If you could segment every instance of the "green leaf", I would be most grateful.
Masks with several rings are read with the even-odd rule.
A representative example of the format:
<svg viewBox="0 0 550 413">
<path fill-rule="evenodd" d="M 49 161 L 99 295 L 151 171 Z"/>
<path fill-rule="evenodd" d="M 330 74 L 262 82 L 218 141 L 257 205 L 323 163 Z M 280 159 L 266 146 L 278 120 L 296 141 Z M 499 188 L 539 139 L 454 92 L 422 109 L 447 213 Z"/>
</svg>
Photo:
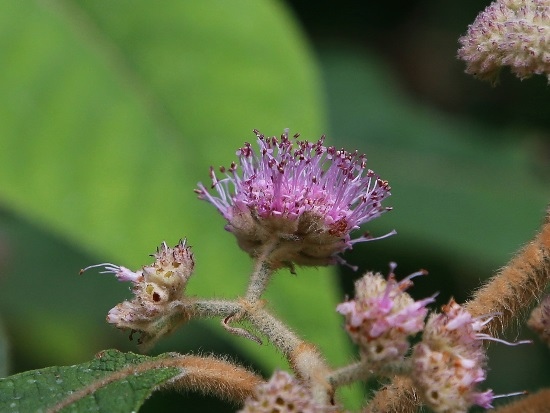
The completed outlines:
<svg viewBox="0 0 550 413">
<path fill-rule="evenodd" d="M 136 411 L 157 387 L 183 372 L 181 368 L 163 366 L 162 361 L 176 356 L 164 355 L 152 358 L 131 353 L 123 353 L 116 350 L 107 350 L 97 355 L 93 361 L 77 365 L 62 367 L 53 367 L 25 372 L 0 380 L 0 411 L 8 413 L 24 412 L 61 411 L 82 412 L 86 411 L 107 412 L 125 412 Z"/>
<path fill-rule="evenodd" d="M 134 269 L 149 262 L 146 258 L 163 239 L 173 246 L 180 237 L 187 237 L 195 252 L 197 267 L 189 287 L 189 294 L 235 298 L 244 293 L 251 262 L 237 247 L 231 235 L 223 231 L 224 222 L 211 205 L 197 200 L 192 191 L 198 180 L 208 181 L 208 165 L 230 164 L 241 142 L 252 139 L 252 127 L 268 134 L 279 134 L 286 126 L 308 138 L 317 138 L 324 130 L 324 108 L 318 72 L 311 53 L 295 23 L 279 1 L 190 2 L 166 1 L 158 8 L 145 1 L 50 2 L 17 1 L 4 4 L 0 19 L 0 54 L 6 62 L 0 84 L 0 202 L 9 209 L 97 257 L 99 262 L 111 261 Z M 281 273 L 270 292 L 275 310 L 281 310 L 298 333 L 322 348 L 330 361 L 338 365 L 348 360 L 347 341 L 334 307 L 339 298 L 330 269 L 301 270 L 297 279 Z M 47 280 L 50 289 L 44 290 L 37 311 L 64 306 L 58 295 L 72 274 L 60 274 Z M 248 350 L 268 370 L 285 363 L 272 349 L 256 346 L 236 337 L 234 343 Z M 70 294 L 86 296 L 106 282 L 89 273 Z M 22 300 L 19 308 L 10 308 L 11 314 L 37 305 Z M 27 280 L 40 276 L 39 263 Z M 101 303 L 107 309 L 117 302 Z M 301 302 L 288 305 L 288 298 Z M 83 262 L 80 267 L 95 263 Z"/>
</svg>

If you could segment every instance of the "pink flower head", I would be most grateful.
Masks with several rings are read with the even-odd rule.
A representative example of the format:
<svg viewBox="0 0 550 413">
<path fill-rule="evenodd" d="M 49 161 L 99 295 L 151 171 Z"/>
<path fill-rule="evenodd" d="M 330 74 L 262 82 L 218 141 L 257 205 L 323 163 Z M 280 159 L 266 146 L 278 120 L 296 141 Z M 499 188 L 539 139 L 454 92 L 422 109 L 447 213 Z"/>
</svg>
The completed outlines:
<svg viewBox="0 0 550 413">
<path fill-rule="evenodd" d="M 400 282 L 396 281 L 392 272 L 386 281 L 380 274 L 368 273 L 355 283 L 356 296 L 354 300 L 345 302 L 337 306 L 337 311 L 346 316 L 346 329 L 354 342 L 359 345 L 362 357 L 370 361 L 372 366 L 391 361 L 396 361 L 402 358 L 409 348 L 408 336 L 418 333 L 424 328 L 424 320 L 428 312 L 426 305 L 434 301 L 434 296 L 416 302 L 405 290 L 412 285 L 411 278 L 426 273 L 421 271 L 411 275 Z"/>
<path fill-rule="evenodd" d="M 390 193 L 390 186 L 372 171 L 366 168 L 366 156 L 324 146 L 324 135 L 316 142 L 291 140 L 286 131 L 280 138 L 266 137 L 255 130 L 259 149 L 257 153 L 248 142 L 237 151 L 239 166 L 233 162 L 228 169 L 220 168 L 226 177 L 218 179 L 211 168 L 212 188 L 217 191 L 217 196 L 211 195 L 200 182 L 196 191 L 201 199 L 207 200 L 215 206 L 228 222 L 226 229 L 236 236 L 240 247 L 252 255 L 258 254 L 258 248 L 275 237 L 288 247 L 280 249 L 280 261 L 307 265 L 327 265 L 340 260 L 335 255 L 357 243 L 371 238 L 364 236 L 351 240 L 350 232 L 369 220 L 377 217 L 390 208 L 384 207 L 380 204 Z"/>
<path fill-rule="evenodd" d="M 476 336 L 484 326 L 475 319 L 452 299 L 449 304 L 443 307 L 443 314 L 433 314 L 427 321 L 422 342 L 417 345 L 413 353 L 414 367 L 416 383 L 423 393 L 426 403 L 437 412 L 444 412 L 448 411 L 465 412 L 477 401 L 483 399 L 476 389 L 478 383 L 485 380 L 486 355 L 481 342 Z M 491 400 L 484 400 L 484 404 L 490 406 Z"/>
<path fill-rule="evenodd" d="M 486 379 L 486 354 L 481 340 L 490 340 L 502 342 L 508 344 L 521 344 L 527 342 L 507 343 L 482 332 L 488 322 L 493 319 L 494 315 L 474 317 L 452 299 L 449 304 L 443 307 L 441 314 L 432 314 L 426 323 L 422 341 L 415 346 L 412 357 L 415 383 L 420 390 L 425 402 L 436 412 L 467 412 L 472 405 L 478 405 L 485 408 L 491 408 L 492 400 L 496 397 L 491 390 L 481 392 L 477 390 L 477 385 Z"/>
</svg>

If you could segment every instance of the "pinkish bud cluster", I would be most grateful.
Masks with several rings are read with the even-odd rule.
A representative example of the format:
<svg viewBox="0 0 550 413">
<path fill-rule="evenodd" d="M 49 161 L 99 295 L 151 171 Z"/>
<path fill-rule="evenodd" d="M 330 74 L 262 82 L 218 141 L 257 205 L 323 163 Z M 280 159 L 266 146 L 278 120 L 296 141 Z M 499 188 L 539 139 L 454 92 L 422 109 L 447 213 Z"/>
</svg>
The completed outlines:
<svg viewBox="0 0 550 413">
<path fill-rule="evenodd" d="M 154 255 L 155 262 L 135 272 L 123 267 L 107 263 L 95 265 L 86 268 L 80 272 L 97 267 L 102 267 L 106 270 L 101 273 L 113 273 L 119 281 L 130 281 L 134 284 L 132 288 L 135 297 L 130 301 L 124 301 L 110 310 L 106 320 L 121 329 L 130 329 L 132 333 L 137 332 L 141 333 L 139 344 L 150 345 L 160 337 L 169 333 L 180 323 L 186 321 L 186 317 L 181 310 L 182 299 L 187 282 L 193 271 L 194 267 L 193 255 L 185 240 L 181 240 L 173 249 L 169 247 L 163 242 Z"/>
<path fill-rule="evenodd" d="M 286 132 L 279 138 L 265 136 L 254 130 L 259 147 L 258 154 L 248 142 L 237 151 L 241 173 L 236 163 L 232 163 L 229 169 L 221 168 L 226 177 L 219 180 L 211 169 L 212 187 L 219 195 L 213 197 L 200 182 L 197 191 L 199 198 L 209 201 L 216 207 L 228 222 L 225 228 L 236 236 L 239 246 L 252 256 L 257 255 L 263 245 L 277 239 L 278 247 L 270 260 L 287 265 L 293 263 L 300 265 L 326 265 L 341 261 L 337 254 L 351 247 L 354 243 L 371 239 L 365 235 L 351 241 L 350 232 L 389 209 L 380 204 L 390 193 L 388 183 L 366 168 L 366 156 L 324 146 L 324 136 L 314 143 L 306 141 L 292 141 Z"/>
<path fill-rule="evenodd" d="M 425 272 L 418 272 L 397 283 L 392 272 L 386 281 L 380 274 L 368 273 L 356 282 L 355 287 L 356 295 L 354 300 L 345 302 L 337 306 L 337 311 L 346 316 L 346 329 L 354 342 L 358 344 L 363 359 L 369 361 L 369 366 L 376 368 L 384 363 L 401 360 L 409 348 L 408 336 L 418 333 L 424 328 L 424 320 L 428 312 L 426 305 L 434 301 L 433 296 L 416 302 L 405 290 L 412 285 L 411 278 Z"/>
<path fill-rule="evenodd" d="M 477 385 L 486 379 L 486 354 L 482 344 L 482 339 L 491 339 L 488 335 L 481 333 L 484 327 L 493 317 L 475 318 L 452 299 L 449 304 L 443 307 L 443 314 L 432 314 L 427 321 L 422 341 L 415 346 L 413 354 L 413 378 L 426 404 L 436 412 L 440 413 L 447 412 L 467 412 L 471 406 L 476 405 L 486 408 L 490 408 L 494 396 L 492 391 L 481 392 L 477 391 Z"/>
<path fill-rule="evenodd" d="M 547 295 L 542 301 L 539 306 L 534 309 L 528 321 L 529 327 L 538 334 L 542 341 L 550 346 L 550 295 Z"/>
<path fill-rule="evenodd" d="M 326 413 L 336 411 L 336 408 L 321 406 L 315 403 L 308 388 L 303 385 L 295 378 L 286 372 L 280 371 L 276 371 L 268 382 L 257 387 L 253 396 L 247 399 L 243 408 L 239 413 L 293 413 L 297 412 L 304 413 Z"/>
<path fill-rule="evenodd" d="M 535 74 L 543 74 L 547 76 L 550 82 L 550 0 L 498 0 L 489 5 L 476 19 L 469 27 L 466 35 L 459 39 L 462 46 L 458 52 L 458 57 L 467 62 L 466 72 L 482 79 L 495 80 L 502 66 L 509 66 L 512 72 L 521 79 L 527 78 Z"/>
</svg>

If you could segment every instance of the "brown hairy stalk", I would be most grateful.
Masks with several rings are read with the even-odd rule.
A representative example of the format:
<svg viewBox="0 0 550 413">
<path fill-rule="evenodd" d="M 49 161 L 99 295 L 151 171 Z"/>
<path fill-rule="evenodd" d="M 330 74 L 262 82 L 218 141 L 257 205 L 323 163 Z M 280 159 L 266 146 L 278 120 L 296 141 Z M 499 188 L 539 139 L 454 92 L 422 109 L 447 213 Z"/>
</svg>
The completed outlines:
<svg viewBox="0 0 550 413">
<path fill-rule="evenodd" d="M 175 388 L 179 390 L 190 391 L 195 391 L 204 394 L 213 395 L 221 399 L 241 404 L 246 400 L 246 398 L 252 395 L 255 387 L 264 382 L 262 377 L 242 367 L 233 364 L 225 360 L 209 357 L 185 356 L 180 366 L 184 369 L 183 374 L 175 378 L 162 388 Z"/>
<path fill-rule="evenodd" d="M 219 398 L 241 404 L 252 394 L 255 387 L 264 381 L 261 377 L 242 367 L 233 364 L 225 360 L 207 357 L 176 355 L 174 357 L 146 362 L 136 365 L 131 365 L 90 383 L 79 390 L 71 394 L 60 402 L 46 410 L 47 413 L 57 413 L 114 382 L 122 380 L 128 377 L 154 369 L 175 367 L 181 369 L 182 373 L 160 388 L 165 389 L 175 388 L 179 390 L 194 391 L 204 394 L 214 395 Z"/>
<path fill-rule="evenodd" d="M 550 389 L 544 389 L 533 394 L 523 398 L 515 402 L 494 410 L 494 413 L 550 413 Z"/>
<path fill-rule="evenodd" d="M 505 330 L 513 321 L 525 316 L 527 311 L 533 303 L 539 301 L 550 281 L 550 217 L 548 213 L 540 233 L 533 240 L 520 250 L 507 266 L 491 279 L 475 293 L 473 299 L 466 304 L 466 308 L 474 317 L 496 312 L 501 313 L 488 326 L 490 333 L 496 336 L 497 330 Z"/>
<path fill-rule="evenodd" d="M 388 384 L 378 391 L 376 395 L 369 404 L 363 411 L 363 413 L 412 413 L 416 412 L 420 404 L 416 391 L 412 384 L 411 378 L 400 376 L 395 376 L 392 382 Z"/>
<path fill-rule="evenodd" d="M 473 298 L 466 304 L 466 308 L 474 317 L 496 312 L 502 313 L 487 325 L 491 334 L 495 334 L 496 330 L 503 330 L 520 317 L 524 317 L 531 304 L 539 300 L 550 282 L 550 208 L 540 231 L 534 239 L 521 249 L 508 264 L 475 293 Z M 378 391 L 373 399 L 369 408 L 366 412 L 413 412 L 417 410 L 421 402 L 415 397 L 411 397 L 415 390 L 411 380 L 396 376 L 391 384 Z M 548 394 L 544 400 L 550 400 Z M 548 408 L 540 412 L 548 412 Z"/>
</svg>

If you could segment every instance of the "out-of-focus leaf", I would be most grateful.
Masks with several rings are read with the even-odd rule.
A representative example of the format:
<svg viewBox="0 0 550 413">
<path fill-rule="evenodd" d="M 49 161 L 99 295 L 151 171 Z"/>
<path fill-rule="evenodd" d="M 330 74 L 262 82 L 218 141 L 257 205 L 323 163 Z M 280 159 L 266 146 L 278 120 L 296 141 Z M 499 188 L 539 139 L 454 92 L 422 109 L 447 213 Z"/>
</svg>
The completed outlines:
<svg viewBox="0 0 550 413">
<path fill-rule="evenodd" d="M 5 329 L 0 319 L 0 377 L 3 377 L 7 375 L 9 371 L 9 346 L 8 337 L 6 336 Z"/>
<path fill-rule="evenodd" d="M 182 369 L 174 367 L 162 367 L 160 361 L 172 357 L 164 355 L 153 358 L 114 350 L 108 350 L 100 353 L 93 361 L 77 365 L 61 367 L 52 367 L 29 371 L 5 378 L 0 379 L 0 411 L 8 413 L 54 411 L 67 411 L 76 412 L 91 411 L 120 413 L 135 412 L 157 387 L 180 374 L 185 373 Z M 157 368 L 148 368 L 152 362 Z"/>
<path fill-rule="evenodd" d="M 323 132 L 323 107 L 316 68 L 309 51 L 295 24 L 278 1 L 193 2 L 167 1 L 158 7 L 142 1 L 47 2 L 22 1 L 5 3 L 0 14 L 0 55 L 5 63 L 0 81 L 0 201 L 7 208 L 105 260 L 133 268 L 149 263 L 147 257 L 163 239 L 172 244 L 185 235 L 196 252 L 196 273 L 191 280 L 188 293 L 210 296 L 236 297 L 244 293 L 250 262 L 236 246 L 233 237 L 222 230 L 224 222 L 211 205 L 196 200 L 192 191 L 198 180 L 208 181 L 208 165 L 230 164 L 237 147 L 254 136 L 248 131 L 255 127 L 267 134 L 279 134 L 285 126 L 314 139 Z M 341 364 L 347 359 L 345 336 L 334 308 L 337 290 L 328 269 L 300 270 L 297 280 L 283 273 L 270 291 L 276 312 L 281 309 L 297 332 L 321 347 L 331 362 Z M 37 312 L 64 305 L 59 295 L 68 274 L 59 274 L 42 294 Z M 268 369 L 283 363 L 279 355 L 237 338 L 235 344 L 242 345 Z M 81 288 L 63 294 L 86 294 L 95 275 L 87 274 L 81 281 Z M 301 300 L 301 312 L 289 311 L 288 298 Z M 33 303 L 21 302 L 28 312 Z M 40 277 L 39 265 L 31 276 Z M 31 277 L 25 288 L 32 288 Z"/>
</svg>

